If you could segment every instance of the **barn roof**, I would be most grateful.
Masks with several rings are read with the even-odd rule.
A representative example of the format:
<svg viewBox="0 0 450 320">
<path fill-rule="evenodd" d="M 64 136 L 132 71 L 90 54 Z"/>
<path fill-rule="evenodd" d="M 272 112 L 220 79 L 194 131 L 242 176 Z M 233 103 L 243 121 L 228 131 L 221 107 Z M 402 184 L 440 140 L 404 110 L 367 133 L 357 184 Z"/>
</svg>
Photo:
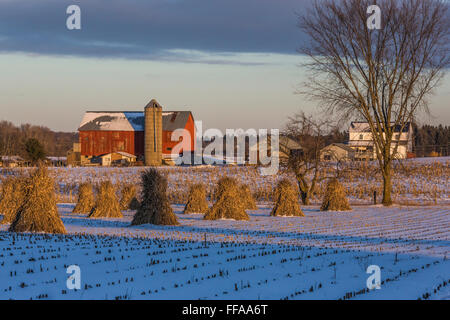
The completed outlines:
<svg viewBox="0 0 450 320">
<path fill-rule="evenodd" d="M 283 136 L 280 136 L 279 141 L 280 146 L 282 146 L 290 150 L 301 150 L 302 148 L 302 147 L 299 142 L 287 136 Z"/>
<path fill-rule="evenodd" d="M 140 111 L 132 112 L 133 111 L 127 112 L 95 111 L 87 111 L 85 114 L 78 130 L 81 131 L 144 131 L 145 123 L 144 112 Z M 191 113 L 190 111 L 168 111 L 162 113 L 163 130 L 168 131 L 173 131 L 180 128 L 185 128 L 187 122 Z"/>
<path fill-rule="evenodd" d="M 328 149 L 333 146 L 340 148 L 348 152 L 354 152 L 354 149 L 349 146 L 349 145 L 341 143 L 333 143 L 323 148 L 323 150 L 326 149 Z"/>
<path fill-rule="evenodd" d="M 10 162 L 17 162 L 24 161 L 24 159 L 22 157 L 18 156 L 10 156 L 0 155 L 0 159 L 1 161 Z"/>
<path fill-rule="evenodd" d="M 114 154 L 118 154 L 124 157 L 129 158 L 138 158 L 134 155 L 123 151 L 114 151 L 116 152 L 106 153 L 98 156 L 101 158 L 102 158 L 109 155 Z"/>
</svg>

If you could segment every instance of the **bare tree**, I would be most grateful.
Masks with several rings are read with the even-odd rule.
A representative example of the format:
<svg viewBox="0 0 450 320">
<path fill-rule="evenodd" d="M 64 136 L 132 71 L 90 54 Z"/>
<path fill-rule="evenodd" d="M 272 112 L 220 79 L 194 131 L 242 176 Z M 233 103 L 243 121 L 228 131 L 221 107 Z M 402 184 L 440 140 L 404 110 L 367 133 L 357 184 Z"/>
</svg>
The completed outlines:
<svg viewBox="0 0 450 320">
<path fill-rule="evenodd" d="M 307 115 L 302 111 L 289 118 L 285 131 L 286 135 L 293 138 L 301 143 L 302 148 L 301 152 L 292 153 L 289 157 L 288 164 L 288 169 L 294 173 L 297 181 L 303 205 L 309 205 L 311 197 L 314 193 L 317 184 L 321 181 L 326 178 L 322 170 L 323 166 L 320 155 L 322 150 L 326 144 L 325 136 L 330 126 L 330 122 L 326 120 L 321 121 L 315 118 L 311 115 Z"/>
<path fill-rule="evenodd" d="M 66 155 L 67 151 L 71 149 L 73 143 L 78 141 L 78 133 L 62 132 L 53 132 L 48 128 L 40 126 L 36 126 L 28 124 L 24 124 L 17 127 L 13 123 L 6 121 L 0 121 L 0 155 L 15 155 L 26 156 L 25 143 L 28 139 L 33 138 L 39 140 L 43 145 L 48 154 L 52 156 L 62 156 Z"/>
<path fill-rule="evenodd" d="M 450 20 L 448 14 L 448 2 L 437 0 L 322 0 L 316 2 L 299 20 L 299 26 L 311 39 L 298 51 L 307 56 L 308 60 L 304 65 L 309 72 L 309 77 L 300 91 L 313 99 L 319 100 L 328 112 L 335 112 L 348 119 L 355 116 L 368 122 L 374 143 L 374 147 L 384 182 L 383 204 L 391 206 L 391 171 L 398 144 L 393 132 L 403 130 L 420 110 L 428 112 L 427 98 L 439 83 L 449 63 L 449 40 Z M 381 29 L 370 30 L 367 25 L 368 7 L 375 4 L 381 8 Z"/>
</svg>

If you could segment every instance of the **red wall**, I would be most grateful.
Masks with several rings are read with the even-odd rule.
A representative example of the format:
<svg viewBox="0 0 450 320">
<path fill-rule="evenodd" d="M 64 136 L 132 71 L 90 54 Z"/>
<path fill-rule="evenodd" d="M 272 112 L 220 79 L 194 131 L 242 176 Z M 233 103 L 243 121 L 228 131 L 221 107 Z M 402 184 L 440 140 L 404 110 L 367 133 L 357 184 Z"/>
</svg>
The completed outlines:
<svg viewBox="0 0 450 320">
<path fill-rule="evenodd" d="M 123 151 L 134 155 L 138 157 L 144 155 L 144 131 L 81 131 L 79 134 L 81 146 L 81 155 L 86 156 L 96 156 L 119 151 Z M 187 130 L 191 133 L 191 142 L 183 144 L 183 150 L 188 151 L 193 151 L 195 144 L 195 125 L 192 115 L 190 115 L 185 128 Z M 179 143 L 170 141 L 171 131 L 163 131 L 163 154 L 169 154 L 172 152 L 167 148 L 172 148 Z"/>
<path fill-rule="evenodd" d="M 190 115 L 188 120 L 184 129 L 188 130 L 190 133 L 191 137 L 190 141 L 183 141 L 183 146 L 182 150 L 185 151 L 194 151 L 195 143 L 195 124 L 192 115 Z M 163 151 L 162 149 L 163 154 L 171 154 L 171 150 L 180 142 L 177 141 L 171 141 L 171 136 L 173 132 L 174 131 L 163 131 Z"/>
<path fill-rule="evenodd" d="M 144 132 L 122 131 L 82 131 L 79 133 L 81 146 L 81 154 L 85 156 L 98 156 L 100 155 L 118 151 L 122 151 L 139 156 L 144 154 Z"/>
</svg>

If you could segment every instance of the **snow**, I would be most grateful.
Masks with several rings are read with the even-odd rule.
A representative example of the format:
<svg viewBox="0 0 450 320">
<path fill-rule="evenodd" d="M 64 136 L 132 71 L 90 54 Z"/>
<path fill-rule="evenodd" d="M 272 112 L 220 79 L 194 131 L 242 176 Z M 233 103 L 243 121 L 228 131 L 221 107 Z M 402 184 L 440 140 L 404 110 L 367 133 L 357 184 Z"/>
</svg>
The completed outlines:
<svg viewBox="0 0 450 320">
<path fill-rule="evenodd" d="M 85 215 L 71 214 L 74 204 L 59 204 L 59 210 L 69 234 L 64 236 L 37 234 L 16 234 L 6 232 L 8 226 L 0 225 L 0 299 L 270 299 L 424 299 L 450 299 L 450 263 L 448 259 L 450 244 L 450 207 L 442 205 L 419 207 L 396 206 L 388 208 L 378 206 L 355 206 L 352 212 L 320 212 L 317 206 L 302 207 L 305 217 L 278 218 L 270 216 L 270 206 L 260 205 L 258 210 L 248 211 L 251 221 L 205 221 L 199 214 L 181 215 L 183 205 L 173 205 L 181 225 L 168 227 L 151 225 L 129 226 L 134 211 L 126 211 L 122 219 L 88 219 Z M 381 290 L 366 290 L 366 270 L 369 265 L 378 265 L 381 269 Z M 78 265 L 81 269 L 82 290 L 69 290 L 66 286 L 68 265 Z"/>
<path fill-rule="evenodd" d="M 428 164 L 433 165 L 433 163 L 439 163 L 446 164 L 450 164 L 450 156 L 446 156 L 448 157 L 424 157 L 418 158 L 404 159 L 403 161 L 421 164 Z"/>
<path fill-rule="evenodd" d="M 134 131 L 134 129 L 126 114 L 122 112 L 103 112 L 85 112 L 84 116 L 80 125 L 80 129 L 87 130 L 94 130 L 94 128 L 98 130 L 107 131 Z M 85 126 L 91 126 L 88 128 Z"/>
<path fill-rule="evenodd" d="M 163 167 L 157 168 L 167 173 L 168 180 L 168 193 L 177 196 L 187 193 L 191 183 L 205 183 L 207 190 L 213 190 L 219 177 L 226 176 L 234 177 L 241 183 L 247 184 L 256 196 L 258 201 L 269 201 L 269 195 L 280 179 L 286 178 L 297 184 L 295 178 L 281 169 L 277 175 L 262 176 L 256 168 L 249 166 L 229 165 L 203 166 Z M 429 162 L 416 164 L 412 161 L 408 171 L 396 174 L 393 179 L 393 198 L 395 202 L 407 205 L 418 204 L 438 205 L 450 204 L 450 182 L 448 175 L 450 164 L 449 156 L 445 163 L 429 161 Z M 51 168 L 51 173 L 60 188 L 60 192 L 67 195 L 71 189 L 74 196 L 77 192 L 76 185 L 82 182 L 91 181 L 95 183 L 109 178 L 113 183 L 129 183 L 138 186 L 140 182 L 140 174 L 146 167 L 110 168 L 77 168 Z M 377 190 L 379 202 L 382 194 L 382 180 L 379 174 L 356 176 L 344 176 L 341 181 L 347 190 L 347 195 L 351 204 L 373 204 L 373 191 Z M 321 196 L 312 198 L 312 203 L 320 205 L 321 201 Z M 318 186 L 319 189 L 325 190 L 327 180 L 323 180 Z M 427 170 L 436 172 L 427 176 L 422 173 Z M 14 170 L 11 170 L 3 174 L 8 174 Z M 414 172 L 420 172 L 417 174 L 410 174 Z"/>
<path fill-rule="evenodd" d="M 145 123 L 145 112 L 132 112 L 128 111 L 124 112 L 91 112 L 87 111 L 84 115 L 81 123 L 79 127 L 82 131 L 96 130 L 105 131 L 144 131 Z M 176 112 L 163 112 L 162 115 L 164 117 L 173 115 Z"/>
</svg>

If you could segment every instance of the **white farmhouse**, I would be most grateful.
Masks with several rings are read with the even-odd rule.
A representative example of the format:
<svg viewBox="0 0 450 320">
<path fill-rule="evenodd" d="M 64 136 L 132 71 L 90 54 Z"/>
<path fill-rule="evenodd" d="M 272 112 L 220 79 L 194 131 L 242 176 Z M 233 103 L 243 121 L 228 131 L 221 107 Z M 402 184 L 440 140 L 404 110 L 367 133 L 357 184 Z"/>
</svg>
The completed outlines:
<svg viewBox="0 0 450 320">
<path fill-rule="evenodd" d="M 352 122 L 349 131 L 349 146 L 355 150 L 355 159 L 360 160 L 373 160 L 377 158 L 374 144 L 369 124 L 366 122 Z M 393 142 L 391 146 L 391 155 L 394 151 L 396 144 L 398 144 L 397 150 L 395 158 L 400 159 L 404 159 L 408 157 L 408 153 L 411 153 L 413 148 L 413 129 L 411 123 L 407 123 L 401 133 L 398 125 L 394 130 Z"/>
</svg>

